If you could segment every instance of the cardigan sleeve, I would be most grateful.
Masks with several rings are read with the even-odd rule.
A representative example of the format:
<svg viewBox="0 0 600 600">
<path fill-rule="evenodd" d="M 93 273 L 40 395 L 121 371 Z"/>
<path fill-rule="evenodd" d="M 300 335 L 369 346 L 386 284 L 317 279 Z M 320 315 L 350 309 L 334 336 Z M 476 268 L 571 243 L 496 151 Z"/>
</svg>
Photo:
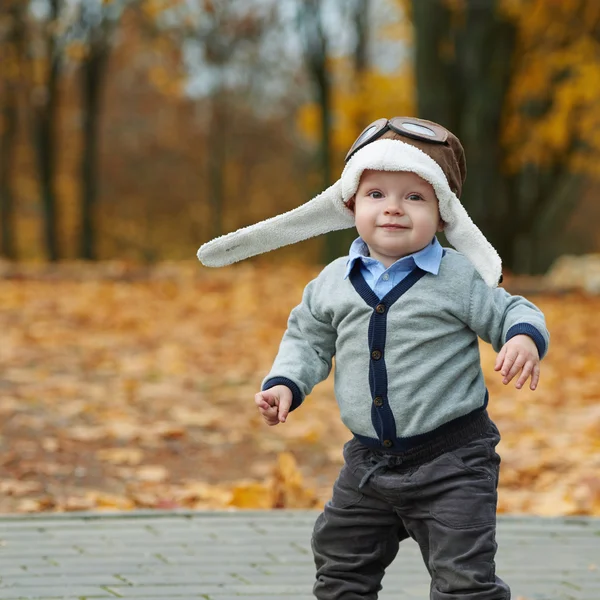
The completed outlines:
<svg viewBox="0 0 600 600">
<path fill-rule="evenodd" d="M 523 297 L 516 295 L 512 295 L 502 288 L 491 288 L 487 286 L 478 273 L 474 272 L 472 277 L 469 301 L 468 316 L 469 326 L 485 341 L 492 344 L 495 351 L 499 352 L 501 348 L 508 340 L 517 335 L 524 334 L 532 338 L 537 348 L 541 360 L 547 353 L 550 335 L 546 326 L 544 315 L 538 307 Z"/>
<path fill-rule="evenodd" d="M 337 334 L 329 318 L 321 313 L 318 308 L 318 299 L 319 277 L 306 285 L 301 303 L 292 310 L 278 352 L 271 370 L 263 381 L 261 390 L 265 390 L 280 384 L 286 385 L 292 390 L 293 396 L 292 410 L 298 407 L 312 390 L 315 385 L 327 378 L 331 370 Z"/>
</svg>

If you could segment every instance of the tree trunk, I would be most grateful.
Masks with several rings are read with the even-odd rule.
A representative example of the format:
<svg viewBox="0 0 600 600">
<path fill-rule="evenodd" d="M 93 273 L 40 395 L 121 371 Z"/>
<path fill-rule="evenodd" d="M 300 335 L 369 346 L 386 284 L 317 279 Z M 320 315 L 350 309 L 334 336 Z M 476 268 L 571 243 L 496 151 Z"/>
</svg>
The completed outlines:
<svg viewBox="0 0 600 600">
<path fill-rule="evenodd" d="M 580 199 L 583 188 L 584 180 L 581 174 L 565 172 L 553 179 L 553 189 L 542 195 L 543 201 L 543 208 L 531 216 L 531 235 L 533 246 L 531 272 L 536 273 L 542 273 L 546 271 L 557 257 L 554 250 L 556 246 L 555 242 L 563 232 L 565 223 L 577 204 L 573 198 Z"/>
<path fill-rule="evenodd" d="M 0 208 L 1 238 L 0 255 L 12 260 L 16 259 L 14 200 L 12 189 L 12 177 L 16 147 L 15 141 L 16 137 L 17 123 L 16 95 L 9 83 L 5 81 L 5 98 L 2 113 L 2 122 L 0 140 Z"/>
<path fill-rule="evenodd" d="M 412 0 L 412 11 L 415 40 L 415 77 L 417 89 L 417 109 L 419 116 L 439 123 L 454 132 L 459 132 L 459 109 L 462 98 L 462 90 L 460 85 L 456 84 L 457 70 L 453 57 L 449 55 L 451 16 L 446 4 L 438 0 L 424 2 L 420 0 Z"/>
<path fill-rule="evenodd" d="M 328 50 L 328 44 L 322 22 L 322 8 L 318 0 L 303 0 L 298 15 L 299 24 L 304 46 L 304 51 L 307 69 L 314 83 L 317 102 L 320 108 L 321 121 L 320 126 L 320 139 L 318 157 L 318 163 L 322 176 L 321 192 L 332 184 L 330 157 L 331 159 L 331 129 L 332 125 L 331 102 L 331 84 L 327 66 Z M 327 263 L 333 260 L 345 252 L 345 240 L 343 231 L 337 231 L 326 234 L 322 254 L 322 260 Z"/>
<path fill-rule="evenodd" d="M 0 57 L 0 67 L 2 67 L 2 85 L 3 96 L 0 100 L 0 234 L 0 255 L 12 260 L 16 259 L 15 220 L 15 210 L 12 178 L 15 162 L 18 110 L 19 67 L 24 52 L 23 47 L 23 4 L 13 2 L 7 8 L 3 15 L 8 35 L 3 40 Z"/>
<path fill-rule="evenodd" d="M 355 81 L 357 92 L 361 97 L 364 92 L 364 78 L 369 66 L 368 45 L 369 47 L 369 13 L 371 0 L 355 0 L 353 8 L 354 10 L 352 21 L 356 35 L 356 44 L 353 55 Z M 355 122 L 356 136 L 358 136 L 367 125 L 365 111 L 360 109 L 355 117 Z"/>
<path fill-rule="evenodd" d="M 211 224 L 210 239 L 223 235 L 224 229 L 223 219 L 225 198 L 224 181 L 225 155 L 225 142 L 226 110 L 224 96 L 221 92 L 216 91 L 211 99 L 211 108 L 212 116 L 209 120 L 209 128 L 207 138 L 208 145 L 207 154 L 207 165 L 208 195 L 211 214 Z"/>
<path fill-rule="evenodd" d="M 463 26 L 452 26 L 450 10 L 441 2 L 423 2 L 412 0 L 416 43 L 416 76 L 418 88 L 418 110 L 421 117 L 439 122 L 449 128 L 461 139 L 467 156 L 468 174 L 462 193 L 461 201 L 474 221 L 510 267 L 514 266 L 513 248 L 516 238 L 523 232 L 515 220 L 518 198 L 509 193 L 509 183 L 501 170 L 503 159 L 500 143 L 501 118 L 504 101 L 509 86 L 516 35 L 513 25 L 499 19 L 493 1 L 483 5 L 475 0 L 468 0 L 464 6 Z"/>
<path fill-rule="evenodd" d="M 90 55 L 82 66 L 83 136 L 83 144 L 81 168 L 82 186 L 80 237 L 80 257 L 89 260 L 97 260 L 97 244 L 96 209 L 98 186 L 98 172 L 97 168 L 98 152 L 98 127 L 101 108 L 100 103 L 105 71 L 108 57 L 108 47 L 101 41 L 96 44 L 92 43 Z"/>
<path fill-rule="evenodd" d="M 55 191 L 54 187 L 56 138 L 55 131 L 57 117 L 58 97 L 59 57 L 54 39 L 53 24 L 57 21 L 59 10 L 59 0 L 51 0 L 51 13 L 48 29 L 47 59 L 50 65 L 43 101 L 34 108 L 34 135 L 40 182 L 44 223 L 44 233 L 47 256 L 50 261 L 56 261 L 59 257 L 58 232 L 58 220 Z"/>
<path fill-rule="evenodd" d="M 3 47 L 3 54 L 0 58 L 0 66 L 6 66 L 4 73 L 4 101 L 2 105 L 2 126 L 0 126 L 0 204 L 1 240 L 0 253 L 5 257 L 13 260 L 17 258 L 16 224 L 15 211 L 15 196 L 13 192 L 13 179 L 16 162 L 19 106 L 19 101 L 24 81 L 23 70 L 26 63 L 26 45 L 25 14 L 28 8 L 26 3 L 16 0 L 8 5 L 5 15 L 9 18 L 5 22 L 10 28 Z"/>
<path fill-rule="evenodd" d="M 510 83 L 516 35 L 513 24 L 500 20 L 491 2 L 488 10 L 483 10 L 480 3 L 470 0 L 467 10 L 466 24 L 457 41 L 457 55 L 461 70 L 462 87 L 466 92 L 461 103 L 460 128 L 459 133 L 466 152 L 469 175 L 465 183 L 462 200 L 474 221 L 478 223 L 484 234 L 502 255 L 504 251 L 503 244 L 509 242 L 511 230 L 515 229 L 515 220 L 518 198 L 509 196 L 507 182 L 502 171 L 504 157 L 501 145 L 501 119 L 504 103 Z M 521 232 L 521 227 L 517 225 L 515 235 Z"/>
<path fill-rule="evenodd" d="M 331 165 L 330 161 L 331 153 L 331 131 L 332 125 L 331 102 L 331 87 L 326 65 L 326 56 L 322 55 L 323 61 L 314 68 L 313 74 L 317 89 L 317 97 L 320 108 L 321 118 L 319 161 L 322 177 L 322 191 L 332 184 Z M 323 262 L 328 263 L 345 253 L 346 237 L 345 232 L 342 230 L 326 233 L 323 248 Z"/>
</svg>

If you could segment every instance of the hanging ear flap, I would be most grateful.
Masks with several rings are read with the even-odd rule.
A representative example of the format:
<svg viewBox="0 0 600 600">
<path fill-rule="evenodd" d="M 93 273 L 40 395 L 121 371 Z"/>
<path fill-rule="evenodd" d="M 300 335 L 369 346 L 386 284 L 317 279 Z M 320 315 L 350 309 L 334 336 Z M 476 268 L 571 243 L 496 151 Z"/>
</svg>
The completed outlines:
<svg viewBox="0 0 600 600">
<path fill-rule="evenodd" d="M 448 241 L 471 262 L 489 287 L 497 287 L 502 275 L 502 266 L 501 259 L 497 252 L 473 222 L 456 196 L 452 193 L 446 195 L 443 201 L 440 201 L 440 211 L 446 224 L 444 231 Z"/>
<path fill-rule="evenodd" d="M 354 227 L 354 214 L 342 204 L 341 181 L 338 181 L 310 201 L 293 210 L 212 240 L 201 246 L 197 253 L 198 258 L 205 266 L 214 267 L 226 266 L 235 262 L 332 231 Z"/>
</svg>

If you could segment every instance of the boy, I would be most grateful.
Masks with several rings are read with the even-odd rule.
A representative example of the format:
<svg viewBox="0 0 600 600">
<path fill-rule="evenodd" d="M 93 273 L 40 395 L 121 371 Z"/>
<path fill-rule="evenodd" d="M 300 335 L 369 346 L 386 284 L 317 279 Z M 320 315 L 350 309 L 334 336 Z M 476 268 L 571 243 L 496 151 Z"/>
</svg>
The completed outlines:
<svg viewBox="0 0 600 600">
<path fill-rule="evenodd" d="M 500 458 L 494 450 L 501 436 L 486 412 L 488 397 L 479 360 L 478 335 L 499 352 L 495 367 L 507 385 L 516 375 L 519 389 L 531 378 L 530 389 L 537 388 L 540 360 L 547 351 L 549 336 L 542 313 L 530 302 L 496 287 L 502 272 L 499 256 L 470 219 L 458 200 L 466 174 L 464 151 L 457 137 L 437 124 L 416 118 L 380 119 L 367 127 L 350 149 L 341 179 L 312 201 L 288 213 L 209 242 L 198 251 L 201 262 L 215 267 L 331 230 L 355 225 L 360 236 L 351 246 L 349 256 L 332 261 L 305 289 L 301 303 L 292 312 L 275 361 L 254 401 L 269 426 L 282 422 L 329 373 L 335 356 L 335 391 L 342 419 L 354 436 L 344 447 L 344 465 L 334 486 L 332 497 L 315 523 L 312 545 L 317 571 L 314 593 L 319 600 L 376 599 L 384 572 L 397 554 L 400 541 L 412 536 L 418 543 L 431 578 L 431 600 L 509 600 L 510 588 L 494 573 L 497 488 Z M 434 235 L 441 230 L 456 250 L 442 248 Z"/>
</svg>

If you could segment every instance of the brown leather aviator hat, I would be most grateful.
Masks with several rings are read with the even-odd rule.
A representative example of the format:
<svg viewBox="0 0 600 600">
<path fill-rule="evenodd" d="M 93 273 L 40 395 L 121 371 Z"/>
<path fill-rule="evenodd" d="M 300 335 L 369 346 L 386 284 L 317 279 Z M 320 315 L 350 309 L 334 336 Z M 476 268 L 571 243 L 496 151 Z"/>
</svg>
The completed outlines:
<svg viewBox="0 0 600 600">
<path fill-rule="evenodd" d="M 354 226 L 354 214 L 344 204 L 356 193 L 363 170 L 404 171 L 413 172 L 431 184 L 436 194 L 447 240 L 472 263 L 488 286 L 495 287 L 501 278 L 501 259 L 496 251 L 472 221 L 459 200 L 466 175 L 466 162 L 463 147 L 456 136 L 436 123 L 411 117 L 395 117 L 391 119 L 379 119 L 368 126 L 355 141 L 347 154 L 345 167 L 339 180 L 310 201 L 290 211 L 209 241 L 198 249 L 198 258 L 206 266 L 217 267 L 226 265 L 325 233 Z"/>
</svg>

